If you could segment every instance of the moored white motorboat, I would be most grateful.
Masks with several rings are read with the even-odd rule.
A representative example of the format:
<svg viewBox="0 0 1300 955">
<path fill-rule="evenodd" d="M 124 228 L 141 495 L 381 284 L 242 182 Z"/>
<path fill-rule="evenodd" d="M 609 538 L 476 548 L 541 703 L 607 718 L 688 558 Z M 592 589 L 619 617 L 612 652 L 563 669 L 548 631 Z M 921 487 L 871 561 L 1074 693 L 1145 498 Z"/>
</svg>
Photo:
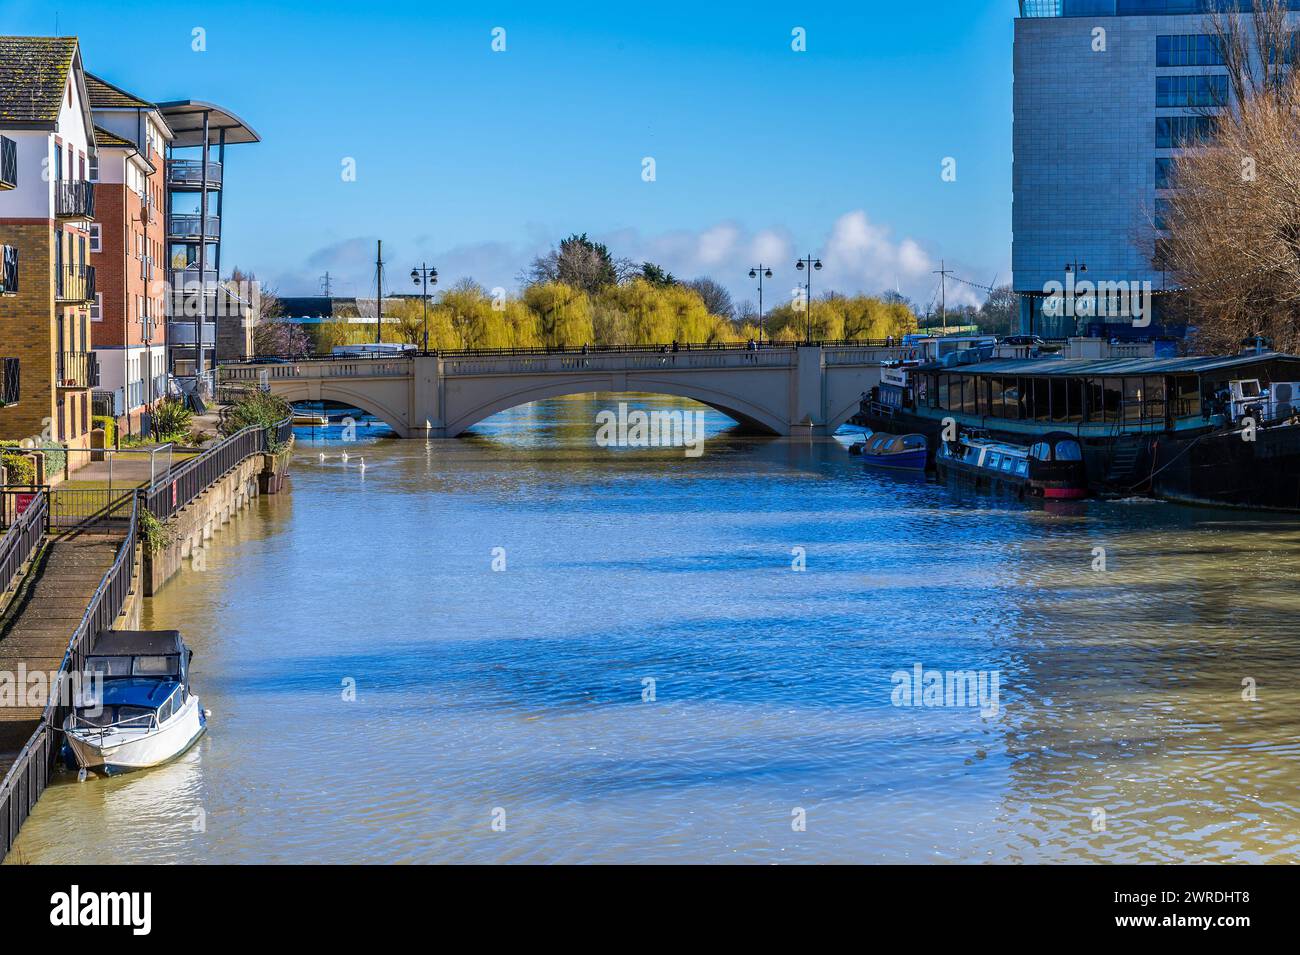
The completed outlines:
<svg viewBox="0 0 1300 955">
<path fill-rule="evenodd" d="M 161 765 L 185 753 L 206 730 L 206 715 L 188 686 L 188 665 L 191 654 L 177 631 L 104 631 L 97 638 L 86 668 L 95 678 L 66 720 L 64 726 L 68 746 L 81 769 L 109 775 Z"/>
</svg>

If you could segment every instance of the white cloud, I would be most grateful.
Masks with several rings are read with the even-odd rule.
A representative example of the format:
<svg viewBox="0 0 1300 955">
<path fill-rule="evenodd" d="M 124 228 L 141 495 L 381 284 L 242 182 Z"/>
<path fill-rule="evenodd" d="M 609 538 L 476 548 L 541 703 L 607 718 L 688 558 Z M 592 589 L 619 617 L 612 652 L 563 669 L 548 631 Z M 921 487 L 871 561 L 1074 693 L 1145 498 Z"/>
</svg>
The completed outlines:
<svg viewBox="0 0 1300 955">
<path fill-rule="evenodd" d="M 748 270 L 760 262 L 774 270 L 774 287 L 793 287 L 803 276 L 794 269 L 794 258 L 805 250 L 783 226 L 768 226 L 752 232 L 735 221 L 723 221 L 698 231 L 682 230 L 649 235 L 631 228 L 593 235 L 619 257 L 657 263 L 681 279 L 709 276 L 728 288 L 737 302 L 757 298 Z M 896 238 L 888 226 L 873 222 L 863 209 L 844 213 L 832 223 L 826 238 L 810 247 L 812 255 L 819 255 L 825 267 L 813 280 L 814 296 L 832 290 L 846 294 L 883 292 L 897 288 L 923 307 L 931 301 L 938 284 L 938 259 L 913 237 Z M 439 249 L 423 235 L 405 244 L 385 242 L 386 288 L 405 292 L 410 266 L 422 260 L 438 266 L 442 288 L 468 276 L 486 287 L 517 288 L 519 275 L 533 258 L 568 233 L 557 229 L 552 240 L 538 239 L 548 231 L 529 228 L 530 238 L 516 242 L 480 242 Z M 375 240 L 359 236 L 330 244 L 311 254 L 302 267 L 283 272 L 274 279 L 283 295 L 319 293 L 319 276 L 328 268 L 334 280 L 335 295 L 373 295 Z M 985 296 L 975 289 L 949 279 L 948 304 L 980 304 Z M 965 277 L 989 272 L 990 262 L 973 269 L 948 261 L 947 266 Z"/>
</svg>

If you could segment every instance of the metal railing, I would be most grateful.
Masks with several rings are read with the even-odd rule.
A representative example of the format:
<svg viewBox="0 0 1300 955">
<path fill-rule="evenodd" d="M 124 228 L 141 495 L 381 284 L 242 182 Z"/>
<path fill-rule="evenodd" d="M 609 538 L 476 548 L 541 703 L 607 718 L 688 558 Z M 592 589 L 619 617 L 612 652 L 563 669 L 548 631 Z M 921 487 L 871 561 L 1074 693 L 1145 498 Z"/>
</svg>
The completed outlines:
<svg viewBox="0 0 1300 955">
<path fill-rule="evenodd" d="M 204 162 L 200 159 L 171 159 L 166 161 L 166 176 L 169 184 L 202 186 L 204 178 Z M 209 187 L 220 186 L 222 179 L 222 166 L 220 162 L 208 161 L 206 165 L 206 177 Z"/>
<path fill-rule="evenodd" d="M 16 148 L 16 144 L 14 140 L 8 137 L 0 136 L 0 189 L 15 189 L 18 182 L 18 170 Z"/>
<path fill-rule="evenodd" d="M 19 249 L 15 246 L 5 245 L 0 247 L 0 294 L 16 294 L 19 290 Z"/>
<path fill-rule="evenodd" d="M 84 529 L 93 526 L 109 529 L 117 529 L 127 524 L 137 492 L 133 489 L 125 490 L 119 488 L 69 489 L 59 488 L 49 491 L 48 522 L 49 528 L 68 529 Z"/>
<path fill-rule="evenodd" d="M 83 265 L 65 265 L 56 269 L 56 282 L 55 297 L 59 302 L 93 303 L 96 293 L 96 267 Z"/>
<path fill-rule="evenodd" d="M 194 500 L 238 465 L 251 456 L 267 452 L 287 442 L 292 433 L 292 417 L 287 417 L 269 427 L 255 425 L 244 428 L 153 482 L 144 493 L 146 509 L 160 521 L 165 521 Z"/>
<path fill-rule="evenodd" d="M 66 695 L 61 692 L 51 692 L 38 728 L 0 782 L 0 860 L 11 850 L 19 832 L 48 783 L 58 752 L 58 733 L 68 713 Z M 139 523 L 139 497 L 132 494 L 130 514 L 125 536 L 117 551 L 114 562 L 105 574 L 89 602 L 85 614 L 72 634 L 60 667 L 61 683 L 69 675 L 83 670 L 86 658 L 98 633 L 110 628 L 124 607 L 131 588 Z"/>
<path fill-rule="evenodd" d="M 56 381 L 58 387 L 75 388 L 93 388 L 99 385 L 99 369 L 97 355 L 92 352 L 60 352 L 57 357 Z"/>
<path fill-rule="evenodd" d="M 167 232 L 169 236 L 181 238 L 195 238 L 200 237 L 200 228 L 204 221 L 203 217 L 199 214 L 174 214 L 170 216 Z M 212 215 L 206 217 L 206 228 L 203 234 L 215 239 L 220 233 L 220 217 Z"/>
<path fill-rule="evenodd" d="M 0 506 L 6 513 L 11 508 L 15 510 L 20 501 L 26 500 L 25 508 L 8 527 L 0 541 L 0 595 L 9 590 L 20 569 L 35 552 L 45 532 L 48 514 L 48 502 L 46 496 L 38 491 L 29 492 L 7 493 Z"/>
<path fill-rule="evenodd" d="M 57 218 L 94 218 L 94 183 L 84 180 L 60 180 L 55 183 L 55 210 Z"/>
</svg>

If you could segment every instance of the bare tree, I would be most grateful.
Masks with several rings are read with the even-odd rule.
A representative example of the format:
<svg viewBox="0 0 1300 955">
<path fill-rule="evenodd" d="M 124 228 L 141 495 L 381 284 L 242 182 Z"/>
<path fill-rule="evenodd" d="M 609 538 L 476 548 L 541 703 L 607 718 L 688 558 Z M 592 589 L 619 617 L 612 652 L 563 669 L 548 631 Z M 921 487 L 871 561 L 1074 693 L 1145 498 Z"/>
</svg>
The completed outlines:
<svg viewBox="0 0 1300 955">
<path fill-rule="evenodd" d="M 702 277 L 691 281 L 686 284 L 700 295 L 711 314 L 730 319 L 735 318 L 735 309 L 729 292 L 722 285 L 710 278 Z"/>
<path fill-rule="evenodd" d="M 1170 184 L 1173 189 L 1160 223 L 1165 234 L 1156 238 L 1156 265 L 1172 272 L 1177 284 L 1185 288 L 1179 297 L 1196 332 L 1199 347 L 1230 352 L 1245 338 L 1262 333 L 1283 350 L 1300 350 L 1300 79 L 1277 68 L 1289 62 L 1292 42 L 1280 0 L 1256 0 L 1253 14 L 1215 14 L 1211 19 L 1221 45 L 1235 99 L 1218 113 L 1209 142 L 1183 151 L 1174 162 Z"/>
</svg>

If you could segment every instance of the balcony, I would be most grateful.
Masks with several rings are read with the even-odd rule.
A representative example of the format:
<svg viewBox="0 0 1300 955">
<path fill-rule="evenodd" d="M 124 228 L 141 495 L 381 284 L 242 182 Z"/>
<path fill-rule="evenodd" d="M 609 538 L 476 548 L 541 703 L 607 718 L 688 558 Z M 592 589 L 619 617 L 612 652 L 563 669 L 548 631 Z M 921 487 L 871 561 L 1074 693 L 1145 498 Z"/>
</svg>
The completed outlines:
<svg viewBox="0 0 1300 955">
<path fill-rule="evenodd" d="M 59 388 L 80 389 L 98 387 L 100 379 L 97 357 L 93 352 L 63 352 L 58 355 L 56 384 Z"/>
<path fill-rule="evenodd" d="M 17 188 L 17 158 L 15 141 L 5 136 L 0 136 L 0 190 L 7 190 Z"/>
<path fill-rule="evenodd" d="M 58 219 L 94 219 L 94 184 L 88 181 L 62 180 L 55 182 L 55 212 Z"/>
<path fill-rule="evenodd" d="M 19 283 L 18 260 L 19 251 L 17 247 L 5 245 L 0 247 L 0 295 L 13 295 L 19 291 Z"/>
<path fill-rule="evenodd" d="M 89 266 L 66 265 L 61 268 L 56 268 L 56 281 L 55 298 L 58 303 L 90 304 L 94 301 L 96 292 L 95 267 Z"/>
<path fill-rule="evenodd" d="M 174 214 L 169 217 L 167 233 L 169 237 L 174 238 L 196 239 L 201 238 L 200 229 L 203 217 L 197 214 Z M 214 239 L 218 237 L 220 230 L 220 220 L 218 216 L 209 215 L 206 219 L 205 237 Z"/>
<path fill-rule="evenodd" d="M 166 162 L 167 184 L 172 185 L 202 187 L 204 175 L 204 164 L 202 160 L 194 159 L 173 159 Z M 220 187 L 222 180 L 222 163 L 208 161 L 206 165 L 206 175 L 209 188 Z"/>
<path fill-rule="evenodd" d="M 0 408 L 19 402 L 20 362 L 18 358 L 0 358 Z"/>
</svg>

